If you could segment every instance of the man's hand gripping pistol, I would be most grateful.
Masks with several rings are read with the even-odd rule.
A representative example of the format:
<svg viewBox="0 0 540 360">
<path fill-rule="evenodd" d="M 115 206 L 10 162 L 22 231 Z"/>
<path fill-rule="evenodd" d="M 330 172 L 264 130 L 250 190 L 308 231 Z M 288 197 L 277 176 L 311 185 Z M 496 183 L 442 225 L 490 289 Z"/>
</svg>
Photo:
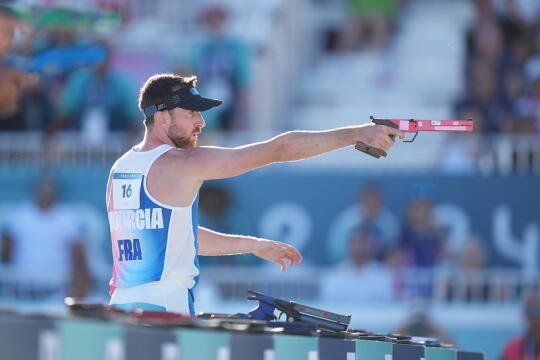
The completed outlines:
<svg viewBox="0 0 540 360">
<path fill-rule="evenodd" d="M 402 142 L 413 142 L 420 131 L 454 132 L 472 132 L 474 129 L 474 124 L 472 120 L 426 120 L 404 119 L 381 119 L 371 116 L 370 119 L 374 124 L 389 126 L 404 132 L 414 132 L 415 134 L 411 140 L 405 140 Z M 355 148 L 360 151 L 364 152 L 376 158 L 386 157 L 387 153 L 383 150 L 375 147 L 370 146 L 362 142 L 357 142 Z M 394 140 L 394 135 L 390 137 Z"/>
</svg>

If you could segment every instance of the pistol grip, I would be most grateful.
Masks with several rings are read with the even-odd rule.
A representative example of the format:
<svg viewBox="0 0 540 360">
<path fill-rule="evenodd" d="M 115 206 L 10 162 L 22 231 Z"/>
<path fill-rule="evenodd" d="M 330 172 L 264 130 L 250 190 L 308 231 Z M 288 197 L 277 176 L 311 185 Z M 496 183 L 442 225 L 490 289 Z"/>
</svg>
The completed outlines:
<svg viewBox="0 0 540 360">
<path fill-rule="evenodd" d="M 386 158 L 387 154 L 384 150 L 374 147 L 368 145 L 360 141 L 356 143 L 355 148 L 356 149 L 363 152 L 368 154 L 378 159 L 382 156 Z"/>
</svg>

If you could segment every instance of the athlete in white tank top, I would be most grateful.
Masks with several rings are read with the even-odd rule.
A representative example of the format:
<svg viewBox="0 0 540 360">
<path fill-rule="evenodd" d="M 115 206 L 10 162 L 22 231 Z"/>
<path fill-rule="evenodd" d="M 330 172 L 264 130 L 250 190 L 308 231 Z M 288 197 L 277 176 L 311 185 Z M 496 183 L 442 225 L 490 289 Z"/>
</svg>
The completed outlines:
<svg viewBox="0 0 540 360">
<path fill-rule="evenodd" d="M 196 77 L 181 77 L 174 74 L 159 74 L 148 79 L 140 91 L 139 107 L 145 116 L 145 132 L 143 141 L 121 157 L 112 167 L 107 186 L 107 205 L 110 224 L 113 258 L 113 275 L 111 281 L 111 304 L 127 309 L 135 306 L 140 308 L 194 314 L 193 289 L 198 280 L 198 255 L 213 256 L 249 253 L 280 265 L 283 272 L 290 265 L 299 265 L 302 256 L 293 246 L 276 241 L 241 235 L 222 234 L 199 226 L 197 220 L 197 202 L 199 189 L 205 180 L 229 178 L 275 162 L 293 161 L 315 156 L 360 142 L 387 152 L 393 144 L 393 136 L 404 138 L 404 133 L 392 128 L 372 123 L 322 131 L 291 131 L 266 141 L 233 148 L 197 146 L 198 136 L 205 124 L 200 112 L 219 105 L 222 101 L 201 97 L 195 88 Z"/>
<path fill-rule="evenodd" d="M 108 213 L 111 232 L 114 271 L 110 282 L 111 304 L 130 304 L 135 297 L 140 304 L 151 304 L 174 312 L 185 313 L 193 312 L 190 291 L 197 282 L 199 272 L 197 254 L 198 247 L 197 240 L 197 195 L 190 206 L 182 207 L 169 206 L 158 201 L 147 191 L 146 182 L 150 168 L 157 158 L 173 147 L 165 144 L 148 151 L 136 151 L 132 149 L 123 155 L 113 166 L 111 172 L 111 183 L 108 196 Z"/>
</svg>

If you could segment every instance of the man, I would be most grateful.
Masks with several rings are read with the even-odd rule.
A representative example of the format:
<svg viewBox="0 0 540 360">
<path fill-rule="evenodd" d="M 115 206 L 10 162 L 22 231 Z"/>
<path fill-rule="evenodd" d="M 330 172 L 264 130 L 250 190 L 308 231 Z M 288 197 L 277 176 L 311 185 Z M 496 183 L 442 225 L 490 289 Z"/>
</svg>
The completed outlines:
<svg viewBox="0 0 540 360">
<path fill-rule="evenodd" d="M 384 302 L 392 299 L 394 283 L 391 269 L 381 264 L 377 257 L 378 240 L 371 231 L 367 228 L 360 226 L 351 232 L 348 241 L 347 254 L 347 258 L 323 276 L 320 289 L 321 297 L 326 300 L 344 302 L 352 300 L 359 302 Z"/>
<path fill-rule="evenodd" d="M 14 34 L 18 24 L 18 20 L 16 14 L 11 8 L 4 5 L 0 5 L 0 56 L 4 56 L 9 54 L 13 45 L 13 40 Z"/>
<path fill-rule="evenodd" d="M 132 84 L 130 75 L 113 67 L 111 62 L 113 49 L 103 40 L 100 44 L 107 49 L 107 54 L 103 62 L 94 67 L 80 69 L 71 73 L 67 78 L 59 99 L 59 110 L 61 117 L 65 119 L 68 128 L 81 130 L 87 140 L 97 142 L 103 141 L 103 137 L 110 131 L 125 130 L 135 132 L 139 132 L 143 126 L 137 121 L 138 112 L 134 102 L 136 98 L 136 87 Z"/>
<path fill-rule="evenodd" d="M 87 295 L 91 289 L 92 282 L 91 275 L 86 262 L 87 255 L 81 230 L 77 218 L 73 216 L 73 211 L 68 204 L 62 202 L 58 197 L 58 185 L 50 175 L 40 174 L 36 180 L 34 200 L 23 202 L 11 208 L 7 218 L 2 233 L 0 255 L 0 261 L 10 266 L 16 278 L 14 290 L 16 296 L 23 298 L 42 299 L 54 299 L 67 296 L 82 298 Z"/>
<path fill-rule="evenodd" d="M 224 100 L 224 104 L 218 108 L 205 114 L 206 130 L 228 130 L 242 127 L 247 111 L 247 94 L 250 82 L 249 65 L 249 52 L 245 43 L 235 36 L 228 33 L 227 28 L 228 20 L 230 15 L 226 6 L 218 4 L 212 4 L 203 8 L 202 21 L 208 31 L 207 35 L 203 38 L 192 55 L 190 68 L 197 74 L 201 82 L 201 90 L 208 95 Z"/>
<path fill-rule="evenodd" d="M 394 214 L 390 211 L 385 203 L 384 194 L 378 184 L 369 184 L 362 188 L 357 197 L 357 203 L 351 206 L 342 212 L 331 226 L 329 232 L 330 255 L 333 261 L 340 261 L 345 258 L 347 250 L 347 243 L 351 234 L 358 228 L 362 228 L 380 241 L 376 242 L 376 255 L 379 259 L 383 258 L 386 252 L 394 246 L 397 241 L 397 236 L 399 231 L 398 222 Z"/>
<path fill-rule="evenodd" d="M 114 267 L 111 282 L 111 304 L 124 308 L 135 306 L 148 309 L 194 314 L 193 300 L 193 288 L 198 281 L 198 254 L 212 256 L 251 253 L 265 260 L 279 263 L 283 272 L 287 265 L 298 265 L 303 257 L 294 247 L 278 242 L 254 237 L 223 234 L 198 226 L 197 215 L 198 193 L 203 181 L 211 179 L 229 178 L 272 163 L 304 159 L 350 145 L 360 141 L 387 151 L 393 144 L 392 136 L 404 137 L 403 133 L 392 128 L 372 124 L 322 131 L 294 131 L 285 133 L 266 141 L 233 148 L 209 147 L 196 147 L 198 138 L 205 124 L 200 112 L 222 104 L 220 100 L 202 97 L 196 90 L 196 77 L 182 77 L 172 74 L 161 74 L 149 78 L 140 90 L 139 107 L 144 114 L 146 130 L 143 141 L 123 155 L 112 167 L 107 186 L 107 203 L 111 232 Z"/>
<path fill-rule="evenodd" d="M 0 5 L 0 127 L 11 130 L 11 126 L 17 128 L 20 124 L 13 124 L 14 119 L 10 117 L 16 113 L 18 104 L 23 90 L 29 81 L 29 76 L 13 68 L 5 63 L 5 57 L 11 54 L 13 46 L 13 40 L 16 29 L 20 25 L 16 14 L 11 8 L 4 5 Z M 7 123 L 7 127 L 2 125 Z"/>
</svg>

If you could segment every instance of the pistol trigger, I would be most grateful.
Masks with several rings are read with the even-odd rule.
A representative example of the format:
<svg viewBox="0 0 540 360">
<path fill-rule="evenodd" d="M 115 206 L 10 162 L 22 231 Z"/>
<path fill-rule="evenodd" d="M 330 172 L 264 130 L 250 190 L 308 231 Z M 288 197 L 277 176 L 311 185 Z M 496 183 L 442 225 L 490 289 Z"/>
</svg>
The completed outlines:
<svg viewBox="0 0 540 360">
<path fill-rule="evenodd" d="M 418 134 L 418 130 L 417 133 L 416 131 L 413 137 L 411 140 L 403 140 L 403 142 L 407 142 L 408 143 L 413 142 Z"/>
</svg>

